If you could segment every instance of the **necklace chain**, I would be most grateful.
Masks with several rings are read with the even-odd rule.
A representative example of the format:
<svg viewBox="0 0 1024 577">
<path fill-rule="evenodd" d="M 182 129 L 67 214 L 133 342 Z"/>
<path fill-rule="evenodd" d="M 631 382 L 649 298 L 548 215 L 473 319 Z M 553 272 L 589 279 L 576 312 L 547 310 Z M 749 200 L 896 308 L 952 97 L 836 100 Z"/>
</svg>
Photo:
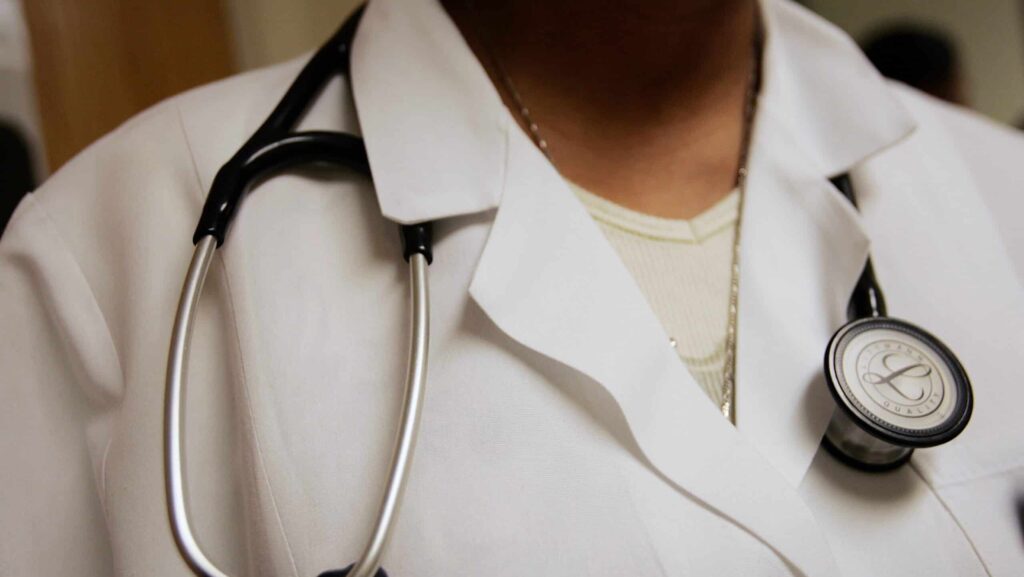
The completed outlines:
<svg viewBox="0 0 1024 577">
<path fill-rule="evenodd" d="M 735 183 L 739 195 L 738 212 L 732 247 L 723 379 L 719 408 L 724 417 L 735 424 L 736 420 L 735 398 L 736 380 L 736 356 L 738 320 L 740 266 L 740 235 L 748 171 L 747 165 L 751 135 L 760 84 L 762 36 L 759 19 L 755 25 L 752 59 L 744 101 L 742 134 Z M 516 108 L 521 121 L 525 124 L 531 138 L 540 151 L 553 163 L 547 141 L 543 136 L 539 125 L 533 118 L 521 95 L 489 44 L 478 34 L 478 39 L 493 70 Z M 470 0 L 466 0 L 466 7 L 475 14 L 475 7 Z"/>
</svg>

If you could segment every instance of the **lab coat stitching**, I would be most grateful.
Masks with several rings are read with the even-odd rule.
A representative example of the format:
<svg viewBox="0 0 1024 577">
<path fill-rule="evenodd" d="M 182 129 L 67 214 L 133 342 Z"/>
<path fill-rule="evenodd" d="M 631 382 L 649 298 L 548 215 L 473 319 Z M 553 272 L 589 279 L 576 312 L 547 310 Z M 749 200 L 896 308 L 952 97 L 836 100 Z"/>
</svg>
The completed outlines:
<svg viewBox="0 0 1024 577">
<path fill-rule="evenodd" d="M 633 489 L 627 486 L 627 490 L 628 501 L 633 512 L 640 526 L 643 530 L 646 545 L 653 558 L 659 570 L 659 574 L 663 577 L 669 577 L 667 570 L 661 557 L 661 553 L 655 544 L 651 535 L 651 530 L 645 518 L 640 512 L 634 496 L 632 493 Z M 620 478 L 622 477 L 620 472 Z"/>
<path fill-rule="evenodd" d="M 255 425 L 255 415 L 248 389 L 248 382 L 234 302 L 228 271 L 222 255 L 217 261 L 222 277 L 222 283 L 227 295 L 227 306 L 236 347 L 235 361 L 238 365 L 242 380 L 241 389 L 245 402 L 245 406 L 248 417 L 248 427 L 256 449 L 256 459 L 269 496 L 276 523 L 282 539 L 292 570 L 292 576 L 299 577 L 294 554 L 286 532 L 278 503 L 271 485 L 259 435 Z M 198 187 L 198 197 L 202 202 L 204 189 L 193 150 L 185 126 L 180 107 L 175 100 L 175 107 L 179 128 L 182 134 Z"/>
<path fill-rule="evenodd" d="M 109 517 L 106 515 L 108 511 L 107 506 L 107 464 L 109 455 L 113 442 L 113 435 L 110 435 L 105 446 L 101 460 L 100 475 L 100 494 L 99 496 L 102 510 L 109 521 Z"/>
<path fill-rule="evenodd" d="M 921 472 L 915 463 L 911 460 L 910 465 L 911 470 L 917 475 L 954 522 L 961 534 L 966 540 L 975 556 L 988 576 L 992 577 L 992 573 L 984 559 L 980 554 L 974 541 L 961 523 L 959 519 L 954 513 L 945 500 L 925 477 Z"/>
<path fill-rule="evenodd" d="M 173 101 L 176 114 L 177 123 L 183 139 L 195 180 L 197 185 L 197 193 L 196 198 L 202 203 L 204 199 L 203 194 L 205 187 L 203 183 L 194 151 L 188 135 L 178 98 L 174 98 Z"/>
<path fill-rule="evenodd" d="M 218 262 L 222 273 L 224 287 L 227 293 L 227 303 L 237 352 L 235 356 L 242 376 L 241 390 L 244 396 L 249 425 L 255 446 L 257 459 L 271 503 L 275 518 L 294 576 L 298 577 L 297 566 L 291 545 L 286 532 L 278 503 L 271 484 L 263 453 L 262 445 L 255 423 L 255 416 L 248 388 L 248 380 L 242 350 L 241 340 L 239 334 L 233 296 L 226 266 L 222 257 Z"/>
</svg>

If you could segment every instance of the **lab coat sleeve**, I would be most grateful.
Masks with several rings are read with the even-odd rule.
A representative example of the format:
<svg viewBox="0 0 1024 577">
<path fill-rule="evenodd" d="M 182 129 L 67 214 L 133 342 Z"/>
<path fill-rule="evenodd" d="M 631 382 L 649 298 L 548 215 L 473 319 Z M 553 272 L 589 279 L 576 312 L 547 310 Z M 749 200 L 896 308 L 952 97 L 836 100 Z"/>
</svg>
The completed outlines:
<svg viewBox="0 0 1024 577">
<path fill-rule="evenodd" d="M 121 377 L 110 334 L 85 277 L 37 195 L 30 194 L 21 204 L 0 241 L 0 487 L 0 575 L 11 577 L 38 575 L 104 576 L 113 574 L 109 541 L 104 521 L 102 461 L 108 441 L 111 412 L 116 408 Z"/>
<path fill-rule="evenodd" d="M 162 496 L 161 407 L 168 340 L 182 277 L 192 252 L 191 233 L 203 202 L 196 164 L 182 118 L 181 95 L 140 113 L 69 161 L 21 204 L 0 241 L 0 576 L 72 575 L 110 577 L 140 557 L 138 542 L 148 542 L 177 563 Z M 228 154 L 216 147 L 235 147 L 245 134 L 239 127 L 219 141 L 204 141 L 204 157 L 215 163 Z"/>
</svg>

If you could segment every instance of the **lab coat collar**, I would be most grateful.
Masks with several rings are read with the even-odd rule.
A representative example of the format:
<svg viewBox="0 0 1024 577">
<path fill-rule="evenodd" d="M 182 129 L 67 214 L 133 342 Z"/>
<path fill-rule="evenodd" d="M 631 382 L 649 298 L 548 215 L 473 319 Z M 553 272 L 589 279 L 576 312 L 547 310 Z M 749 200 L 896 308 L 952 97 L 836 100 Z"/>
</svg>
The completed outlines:
<svg viewBox="0 0 1024 577">
<path fill-rule="evenodd" d="M 753 136 L 746 201 L 742 217 L 741 286 L 737 378 L 739 432 L 722 419 L 669 348 L 662 329 L 620 260 L 556 171 L 515 124 L 488 77 L 442 9 L 434 0 L 374 0 L 368 7 L 353 50 L 354 94 L 382 211 L 392 221 L 418 222 L 498 208 L 493 228 L 471 283 L 471 295 L 498 327 L 524 346 L 573 368 L 604 388 L 620 408 L 642 459 L 672 485 L 748 529 L 809 576 L 837 573 L 810 513 L 795 492 L 815 452 L 833 407 L 820 381 L 820 360 L 829 337 L 842 321 L 846 302 L 867 255 L 868 241 L 855 211 L 834 191 L 827 180 L 909 135 L 913 122 L 853 44 L 838 31 L 790 2 L 763 0 L 766 37 L 763 86 Z M 762 491 L 751 491 L 749 479 L 757 479 Z"/>
<path fill-rule="evenodd" d="M 754 130 L 740 231 L 740 288 L 737 339 L 736 396 L 737 425 L 745 438 L 794 486 L 798 486 L 814 456 L 835 406 L 823 380 L 822 359 L 831 336 L 845 321 L 848 300 L 867 259 L 869 242 L 857 212 L 820 172 L 776 109 L 761 109 Z"/>
<path fill-rule="evenodd" d="M 790 0 L 761 0 L 762 11 L 766 33 L 761 96 L 758 106 L 761 111 L 769 108 L 790 134 L 792 144 L 798 146 L 806 161 L 822 175 L 833 176 L 846 172 L 865 159 L 900 141 L 913 131 L 915 122 L 880 75 L 849 37 L 830 23 Z"/>
<path fill-rule="evenodd" d="M 351 70 L 355 102 L 382 213 L 398 223 L 414 223 L 479 212 L 497 206 L 506 168 L 506 137 L 511 120 L 495 87 L 437 0 L 374 0 L 367 5 L 353 44 Z"/>
<path fill-rule="evenodd" d="M 367 6 L 354 42 L 352 59 L 353 93 L 383 215 L 399 223 L 419 222 L 478 212 L 497 207 L 507 163 L 507 134 L 514 123 L 489 77 L 437 0 L 373 0 Z M 914 127 L 912 119 L 853 42 L 830 24 L 787 0 L 761 0 L 766 36 L 760 109 L 772 109 L 812 167 L 823 176 L 834 176 L 907 136 Z"/>
<path fill-rule="evenodd" d="M 849 297 L 867 258 L 870 244 L 858 213 L 835 191 L 828 178 L 852 170 L 861 162 L 908 137 L 915 128 L 912 118 L 851 39 L 830 24 L 790 1 L 762 0 L 765 36 L 762 82 L 751 146 L 749 173 L 742 222 L 740 301 L 737 352 L 737 410 L 739 430 L 795 486 L 801 481 L 816 452 L 834 407 L 823 381 L 821 359 L 830 336 L 844 321 Z"/>
<path fill-rule="evenodd" d="M 529 349 L 575 369 L 607 393 L 620 411 L 632 442 L 625 447 L 684 497 L 695 499 L 751 532 L 808 576 L 837 574 L 827 543 L 793 485 L 725 420 L 703 393 L 669 345 L 668 338 L 629 273 L 567 184 L 521 130 L 510 132 L 507 177 L 493 227 L 470 286 L 471 296 L 502 331 Z M 620 431 L 618 422 L 606 425 Z M 759 382 L 757 387 L 776 384 Z"/>
</svg>

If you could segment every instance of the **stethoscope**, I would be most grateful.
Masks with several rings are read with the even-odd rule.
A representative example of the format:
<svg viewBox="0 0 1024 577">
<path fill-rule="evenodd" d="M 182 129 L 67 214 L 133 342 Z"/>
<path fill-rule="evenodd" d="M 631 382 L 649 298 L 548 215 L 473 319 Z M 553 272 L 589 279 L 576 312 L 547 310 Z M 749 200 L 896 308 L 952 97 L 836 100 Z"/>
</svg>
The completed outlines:
<svg viewBox="0 0 1024 577">
<path fill-rule="evenodd" d="M 825 381 L 838 405 L 821 444 L 841 461 L 866 471 L 890 470 L 907 462 L 915 448 L 935 446 L 951 440 L 965 428 L 972 410 L 972 391 L 966 374 L 955 356 L 937 339 L 911 323 L 887 317 L 884 301 L 869 259 L 850 300 L 849 321 L 830 339 L 825 356 Z M 183 286 L 173 328 L 168 362 L 165 407 L 165 484 L 171 527 L 180 554 L 197 576 L 228 577 L 204 553 L 193 533 L 187 510 L 183 464 L 183 394 L 197 304 L 216 248 L 221 246 L 243 195 L 261 178 L 308 163 L 331 163 L 372 178 L 363 141 L 352 134 L 324 131 L 290 132 L 334 74 L 348 74 L 351 42 L 362 14 L 359 8 L 305 66 L 269 117 L 219 171 L 214 179 L 193 238 L 195 249 Z M 431 222 L 400 226 L 403 257 L 409 264 L 411 332 L 403 405 L 385 487 L 370 534 L 355 563 L 346 569 L 323 572 L 320 577 L 387 577 L 380 563 L 395 524 L 411 466 L 425 388 L 429 339 L 428 265 L 432 262 Z M 833 179 L 833 183 L 856 208 L 851 179 L 845 174 Z"/>
</svg>

